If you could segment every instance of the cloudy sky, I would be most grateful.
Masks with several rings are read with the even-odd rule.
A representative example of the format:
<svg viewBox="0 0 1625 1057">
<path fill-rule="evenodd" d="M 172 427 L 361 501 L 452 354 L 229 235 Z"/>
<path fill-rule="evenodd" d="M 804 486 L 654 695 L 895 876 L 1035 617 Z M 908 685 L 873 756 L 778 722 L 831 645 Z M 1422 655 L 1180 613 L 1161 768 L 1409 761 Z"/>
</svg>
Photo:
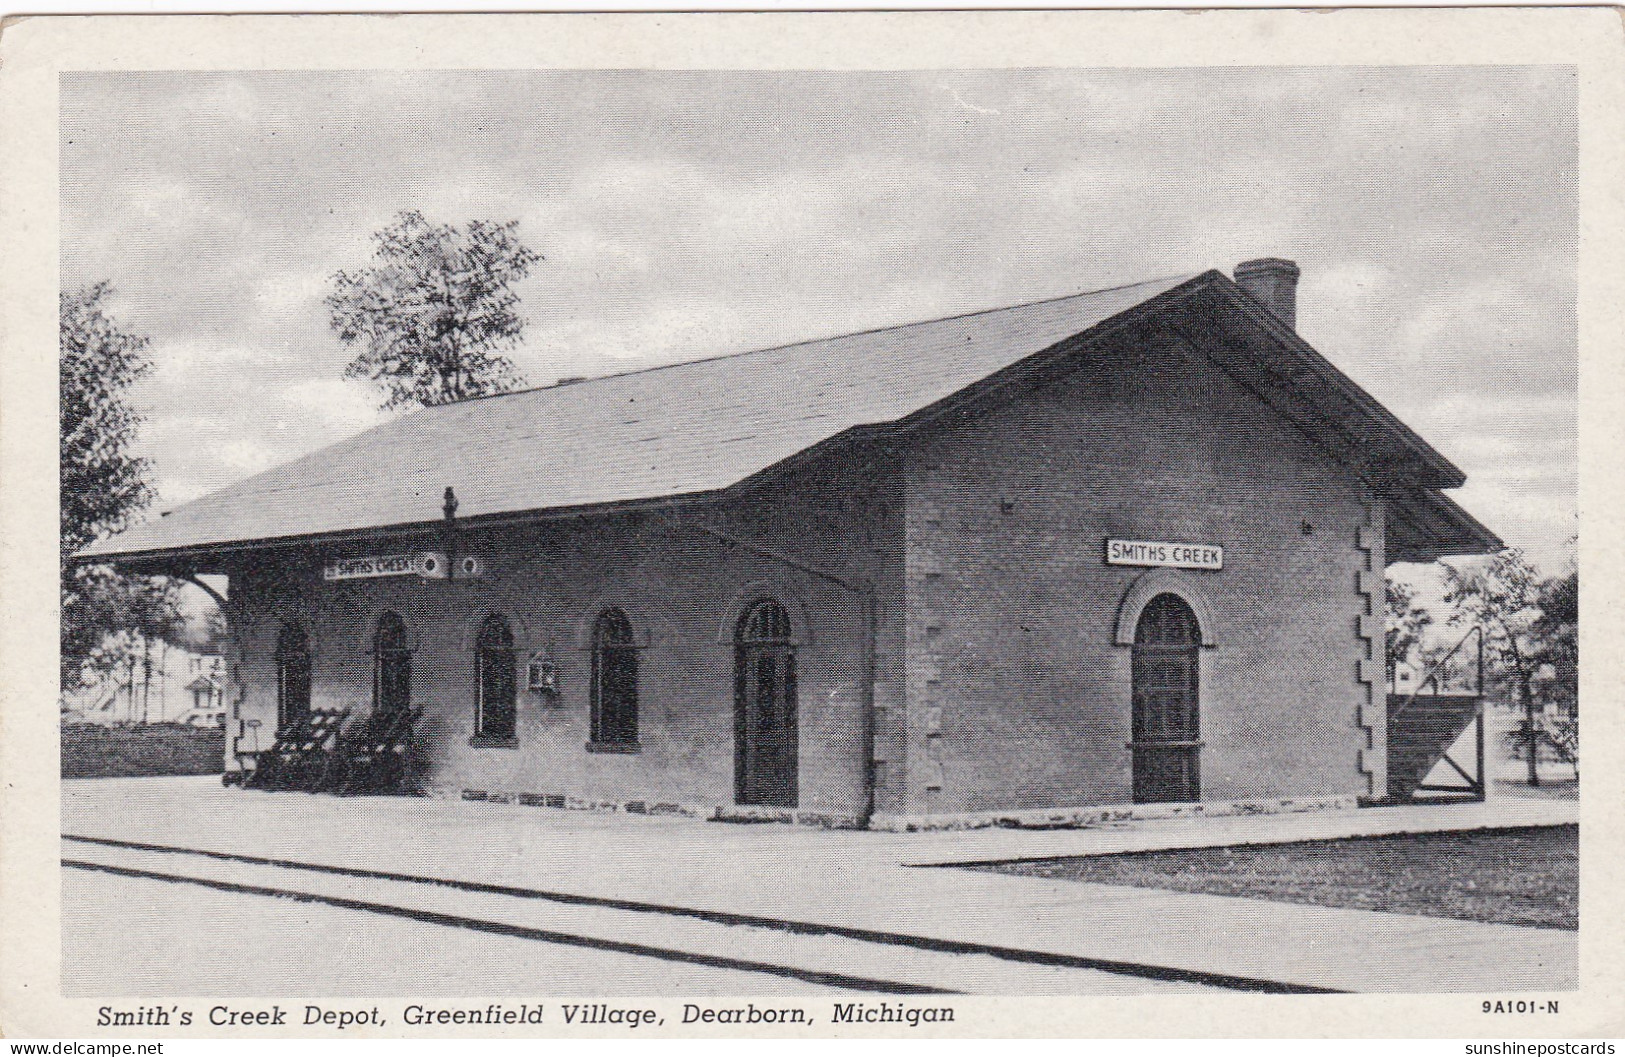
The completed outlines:
<svg viewBox="0 0 1625 1057">
<path fill-rule="evenodd" d="M 1574 73 L 1560 68 L 1319 69 L 962 71 L 910 73 L 667 73 L 645 72 L 74 74 L 61 81 L 62 274 L 65 287 L 110 279 L 119 320 L 150 338 L 155 371 L 133 396 L 148 418 L 142 438 L 164 509 L 379 422 L 378 393 L 341 375 L 351 355 L 330 332 L 322 300 L 334 270 L 365 263 L 371 233 L 408 207 L 444 221 L 519 219 L 524 239 L 546 257 L 521 290 L 529 328 L 518 363 L 532 385 L 1033 300 L 1277 255 L 1301 264 L 1299 328 L 1308 340 L 1468 472 L 1458 499 L 1506 539 L 1555 571 L 1576 531 L 1576 141 Z"/>
</svg>

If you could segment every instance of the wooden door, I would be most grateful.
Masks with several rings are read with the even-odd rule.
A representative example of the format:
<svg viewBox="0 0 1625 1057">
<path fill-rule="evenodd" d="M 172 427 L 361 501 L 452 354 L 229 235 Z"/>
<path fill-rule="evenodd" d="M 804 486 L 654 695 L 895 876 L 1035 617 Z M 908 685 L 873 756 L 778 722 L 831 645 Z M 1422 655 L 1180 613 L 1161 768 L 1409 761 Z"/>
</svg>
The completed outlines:
<svg viewBox="0 0 1625 1057">
<path fill-rule="evenodd" d="M 736 702 L 735 795 L 739 804 L 795 807 L 798 799 L 798 762 L 796 657 L 787 614 L 775 601 L 763 599 L 741 619 L 736 636 Z"/>
<path fill-rule="evenodd" d="M 374 713 L 394 712 L 408 708 L 411 703 L 411 687 L 412 661 L 405 624 L 396 613 L 385 613 L 378 622 L 374 640 Z"/>
<path fill-rule="evenodd" d="M 1138 803 L 1189 802 L 1200 798 L 1199 681 L 1200 628 L 1189 606 L 1175 594 L 1162 594 L 1153 599 L 1140 615 L 1133 650 L 1133 713 L 1132 717 L 1133 797 Z"/>
</svg>

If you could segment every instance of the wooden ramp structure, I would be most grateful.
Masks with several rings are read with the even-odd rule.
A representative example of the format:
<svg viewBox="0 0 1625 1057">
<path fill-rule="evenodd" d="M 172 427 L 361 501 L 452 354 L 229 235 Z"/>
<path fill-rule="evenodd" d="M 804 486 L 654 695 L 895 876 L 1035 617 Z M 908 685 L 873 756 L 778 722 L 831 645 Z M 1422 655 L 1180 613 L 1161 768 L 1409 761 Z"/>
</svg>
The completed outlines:
<svg viewBox="0 0 1625 1057">
<path fill-rule="evenodd" d="M 424 712 L 422 705 L 375 711 L 346 726 L 352 709 L 313 709 L 294 718 L 278 730 L 273 746 L 264 750 L 233 750 L 240 767 L 224 773 L 221 783 L 259 789 L 348 794 L 366 793 L 403 795 L 413 793 L 412 766 L 415 732 Z"/>
<path fill-rule="evenodd" d="M 423 714 L 422 705 L 375 711 L 341 737 L 337 748 L 338 766 L 335 778 L 324 785 L 324 790 L 347 795 L 360 793 L 397 794 L 407 792 L 410 781 L 410 757 L 415 729 Z"/>
<path fill-rule="evenodd" d="M 247 769 L 238 772 L 237 783 L 247 788 L 312 790 L 322 781 L 330 765 L 332 747 L 350 713 L 350 709 L 312 709 L 291 720 L 279 730 L 271 748 L 262 752 L 237 752 L 237 756 Z"/>
<path fill-rule="evenodd" d="M 1444 799 L 1483 800 L 1485 795 L 1485 732 L 1483 686 L 1483 633 L 1477 626 L 1466 633 L 1445 656 L 1428 669 L 1412 694 L 1389 694 L 1387 722 L 1388 798 L 1392 800 Z M 1471 726 L 1476 728 L 1475 759 L 1466 765 L 1450 754 L 1451 748 Z M 1428 783 L 1428 777 L 1442 761 L 1452 773 L 1447 783 Z"/>
</svg>

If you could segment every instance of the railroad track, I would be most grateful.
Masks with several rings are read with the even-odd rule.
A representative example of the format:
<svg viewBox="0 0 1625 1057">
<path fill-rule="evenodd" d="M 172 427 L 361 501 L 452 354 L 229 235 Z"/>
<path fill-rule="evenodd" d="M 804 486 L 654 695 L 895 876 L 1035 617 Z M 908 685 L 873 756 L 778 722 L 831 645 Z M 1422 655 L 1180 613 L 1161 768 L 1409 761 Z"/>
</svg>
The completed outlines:
<svg viewBox="0 0 1625 1057">
<path fill-rule="evenodd" d="M 321 904 L 347 911 L 405 919 L 429 928 L 448 928 L 796 981 L 824 989 L 904 995 L 972 993 L 1005 995 L 1139 993 L 1167 990 L 1215 990 L 1281 993 L 1323 993 L 1326 989 L 1155 965 L 1099 959 L 782 918 L 308 862 L 88 836 L 64 835 L 64 869 L 207 889 L 241 896 Z"/>
</svg>

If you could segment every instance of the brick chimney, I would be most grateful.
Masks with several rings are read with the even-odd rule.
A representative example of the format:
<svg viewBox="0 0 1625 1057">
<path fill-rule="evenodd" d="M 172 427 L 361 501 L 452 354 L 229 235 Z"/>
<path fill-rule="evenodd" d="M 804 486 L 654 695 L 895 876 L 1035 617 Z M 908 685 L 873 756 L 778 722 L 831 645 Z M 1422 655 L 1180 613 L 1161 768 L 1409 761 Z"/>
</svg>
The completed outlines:
<svg viewBox="0 0 1625 1057">
<path fill-rule="evenodd" d="M 1237 265 L 1234 272 L 1235 282 L 1246 292 L 1259 301 L 1290 328 L 1295 328 L 1296 308 L 1296 290 L 1300 272 L 1294 261 L 1277 258 L 1262 258 L 1243 262 Z"/>
</svg>

